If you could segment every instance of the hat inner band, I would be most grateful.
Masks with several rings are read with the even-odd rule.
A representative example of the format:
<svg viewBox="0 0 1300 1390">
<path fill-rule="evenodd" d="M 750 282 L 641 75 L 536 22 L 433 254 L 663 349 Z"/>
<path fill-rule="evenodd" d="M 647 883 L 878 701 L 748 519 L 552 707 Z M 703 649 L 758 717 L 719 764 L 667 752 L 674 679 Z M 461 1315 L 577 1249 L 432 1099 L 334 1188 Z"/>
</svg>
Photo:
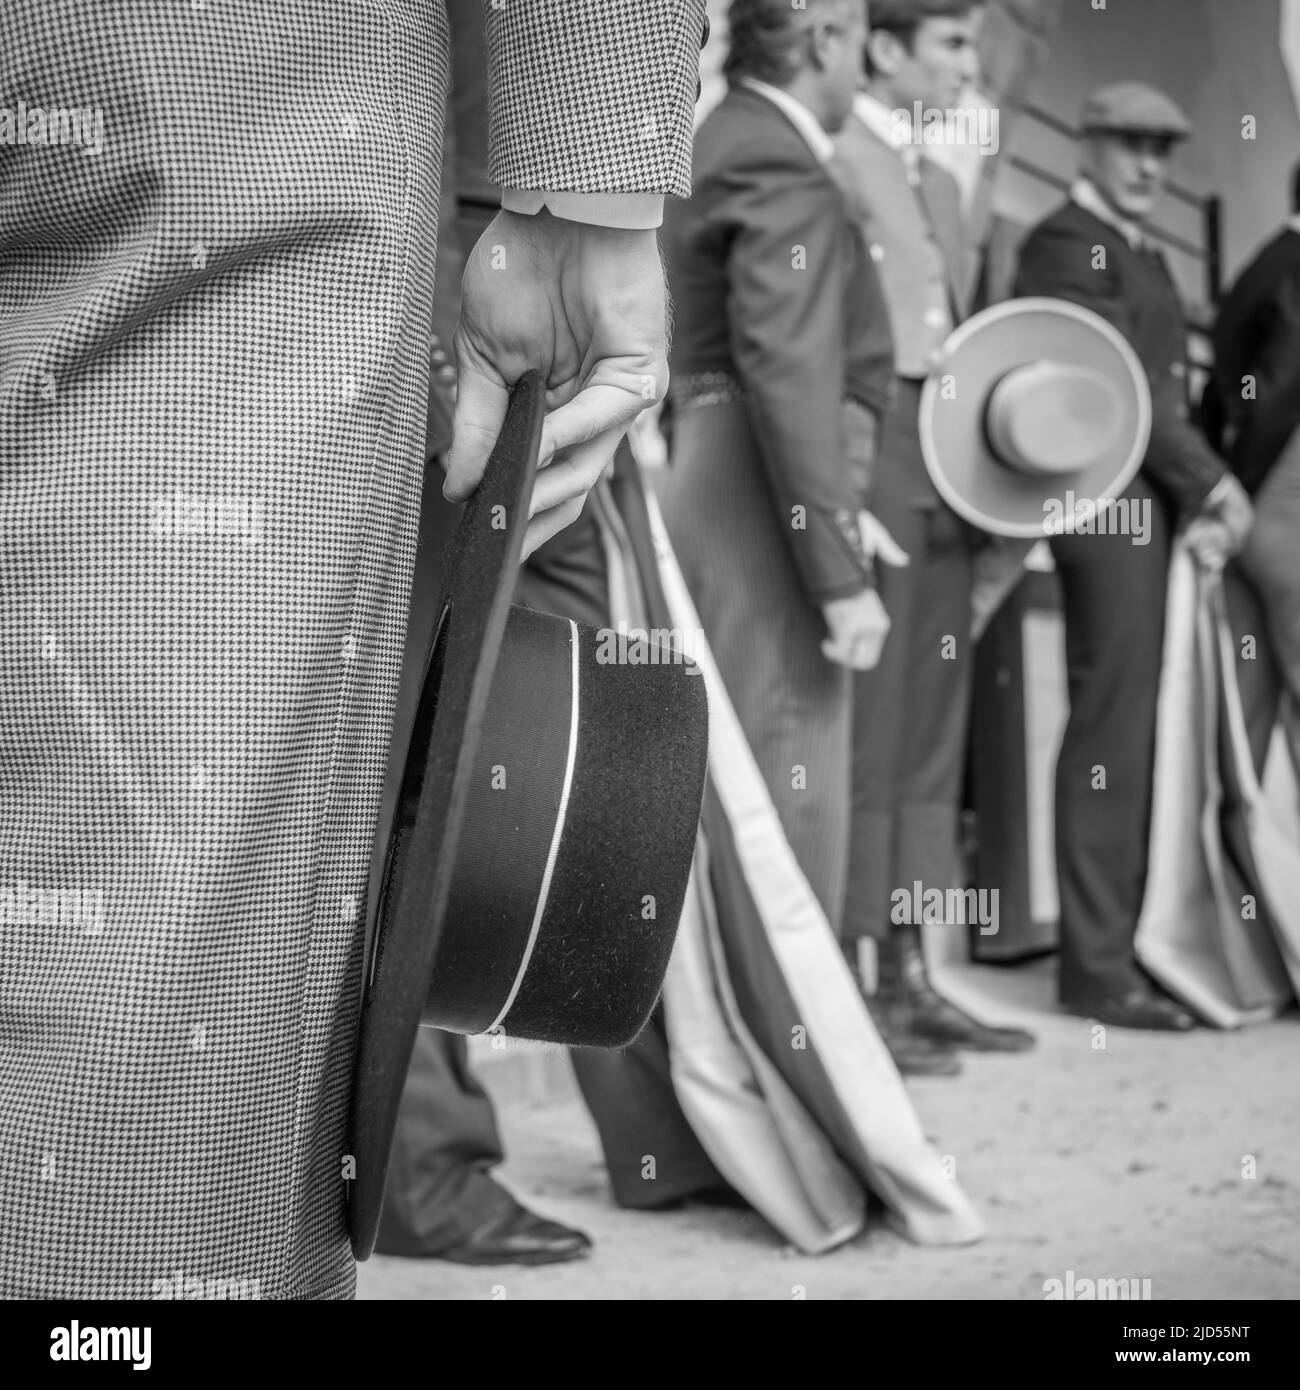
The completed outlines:
<svg viewBox="0 0 1300 1390">
<path fill-rule="evenodd" d="M 548 901 L 555 868 L 564 832 L 577 755 L 579 728 L 579 637 L 576 623 L 569 619 L 571 648 L 571 682 L 570 725 L 564 777 L 553 832 L 528 938 L 509 993 L 498 1014 L 486 1031 L 491 1032 L 500 1028 L 515 1001 L 524 980 L 538 940 Z"/>
</svg>

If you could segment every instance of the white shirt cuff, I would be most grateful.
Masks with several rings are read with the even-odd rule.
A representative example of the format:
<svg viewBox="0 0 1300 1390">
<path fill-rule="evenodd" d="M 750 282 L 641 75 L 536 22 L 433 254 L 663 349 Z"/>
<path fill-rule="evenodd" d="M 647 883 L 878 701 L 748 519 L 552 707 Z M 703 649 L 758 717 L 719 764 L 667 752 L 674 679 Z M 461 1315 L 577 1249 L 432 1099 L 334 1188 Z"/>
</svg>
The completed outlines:
<svg viewBox="0 0 1300 1390">
<path fill-rule="evenodd" d="M 655 229 L 662 224 L 664 195 L 655 193 L 593 193 L 506 188 L 502 192 L 502 208 L 508 211 L 529 215 L 537 214 L 545 205 L 554 216 L 578 222 L 623 229 Z"/>
</svg>

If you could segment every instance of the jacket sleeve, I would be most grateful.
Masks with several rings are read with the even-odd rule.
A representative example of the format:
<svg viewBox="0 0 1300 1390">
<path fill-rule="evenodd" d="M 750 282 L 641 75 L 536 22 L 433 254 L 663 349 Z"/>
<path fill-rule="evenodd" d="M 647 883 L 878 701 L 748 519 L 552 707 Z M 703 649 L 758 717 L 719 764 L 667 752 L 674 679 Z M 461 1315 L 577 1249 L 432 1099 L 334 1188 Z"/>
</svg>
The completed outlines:
<svg viewBox="0 0 1300 1390">
<path fill-rule="evenodd" d="M 700 48 L 706 34 L 705 0 L 558 0 L 485 0 L 489 74 L 489 173 L 501 187 L 589 193 L 669 193 L 685 197 L 690 191 L 691 142 Z"/>
<path fill-rule="evenodd" d="M 1258 293 L 1260 286 L 1254 276 L 1233 287 L 1221 306 L 1212 335 L 1214 354 L 1214 378 L 1227 419 L 1239 424 L 1243 411 L 1243 379 L 1258 359 L 1258 348 L 1265 329 L 1269 302 Z"/>
<path fill-rule="evenodd" d="M 871 586 L 871 565 L 861 548 L 857 524 L 858 497 L 846 455 L 842 410 L 846 394 L 845 312 L 850 290 L 850 224 L 839 190 L 822 169 L 806 162 L 765 170 L 764 177 L 747 182 L 727 204 L 732 236 L 727 261 L 732 359 L 743 384 L 752 428 L 797 571 L 808 599 L 815 604 L 857 593 Z"/>
<path fill-rule="evenodd" d="M 1300 424 L 1300 269 L 1287 275 L 1271 277 L 1266 291 L 1254 296 L 1253 312 L 1234 319 L 1237 295 L 1230 296 L 1214 335 L 1218 387 L 1225 398 L 1227 414 L 1239 428 L 1231 459 L 1244 486 L 1256 492 Z M 1250 399 L 1243 396 L 1243 376 L 1254 376 L 1254 393 Z"/>
<path fill-rule="evenodd" d="M 884 291 L 876 265 L 867 250 L 859 227 L 851 223 L 852 264 L 848 313 L 848 358 L 846 376 L 847 395 L 880 416 L 888 409 L 896 390 L 894 367 L 894 346 Z"/>
<path fill-rule="evenodd" d="M 1017 297 L 1048 296 L 1073 302 L 1098 314 L 1119 330 L 1131 344 L 1134 340 L 1134 307 L 1125 295 L 1115 266 L 1093 267 L 1093 244 L 1074 230 L 1043 224 L 1030 235 L 1021 252 L 1015 291 Z M 1180 382 L 1167 372 L 1152 373 L 1146 363 L 1152 398 L 1152 432 L 1143 466 L 1184 511 L 1197 511 L 1228 468 L 1187 418 Z"/>
</svg>

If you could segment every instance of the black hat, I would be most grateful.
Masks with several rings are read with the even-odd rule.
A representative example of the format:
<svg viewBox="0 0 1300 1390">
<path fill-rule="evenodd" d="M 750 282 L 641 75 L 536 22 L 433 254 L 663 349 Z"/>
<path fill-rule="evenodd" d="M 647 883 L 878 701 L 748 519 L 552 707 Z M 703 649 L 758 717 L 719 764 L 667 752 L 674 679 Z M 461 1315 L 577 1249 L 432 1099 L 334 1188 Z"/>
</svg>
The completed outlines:
<svg viewBox="0 0 1300 1390">
<path fill-rule="evenodd" d="M 514 386 L 500 438 L 451 544 L 434 643 L 425 673 L 385 864 L 362 1012 L 352 1110 L 349 1221 L 354 1254 L 365 1260 L 373 1247 L 399 1097 L 419 1024 L 470 1034 L 493 1031 L 569 1045 L 621 1047 L 633 1040 L 654 1008 L 672 947 L 693 856 L 707 760 L 707 708 L 703 677 L 678 649 L 636 638 L 617 641 L 569 620 L 512 606 L 545 406 L 545 382 L 531 371 Z"/>
</svg>

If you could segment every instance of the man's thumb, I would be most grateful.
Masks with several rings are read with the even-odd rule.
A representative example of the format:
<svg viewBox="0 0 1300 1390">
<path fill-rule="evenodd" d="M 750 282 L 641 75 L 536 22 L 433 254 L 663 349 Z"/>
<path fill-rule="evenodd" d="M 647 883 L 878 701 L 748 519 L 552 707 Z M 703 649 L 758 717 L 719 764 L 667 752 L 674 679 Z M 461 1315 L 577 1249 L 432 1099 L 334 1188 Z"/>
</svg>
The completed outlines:
<svg viewBox="0 0 1300 1390">
<path fill-rule="evenodd" d="M 871 512 L 859 512 L 860 532 L 864 549 L 874 559 L 894 567 L 904 567 L 910 563 L 909 557 L 884 526 Z"/>
<path fill-rule="evenodd" d="M 506 387 L 473 367 L 461 366 L 458 371 L 458 387 L 452 425 L 452 440 L 447 462 L 443 494 L 448 501 L 462 502 L 472 495 L 481 480 L 492 450 L 496 443 L 505 417 L 509 396 Z"/>
</svg>

